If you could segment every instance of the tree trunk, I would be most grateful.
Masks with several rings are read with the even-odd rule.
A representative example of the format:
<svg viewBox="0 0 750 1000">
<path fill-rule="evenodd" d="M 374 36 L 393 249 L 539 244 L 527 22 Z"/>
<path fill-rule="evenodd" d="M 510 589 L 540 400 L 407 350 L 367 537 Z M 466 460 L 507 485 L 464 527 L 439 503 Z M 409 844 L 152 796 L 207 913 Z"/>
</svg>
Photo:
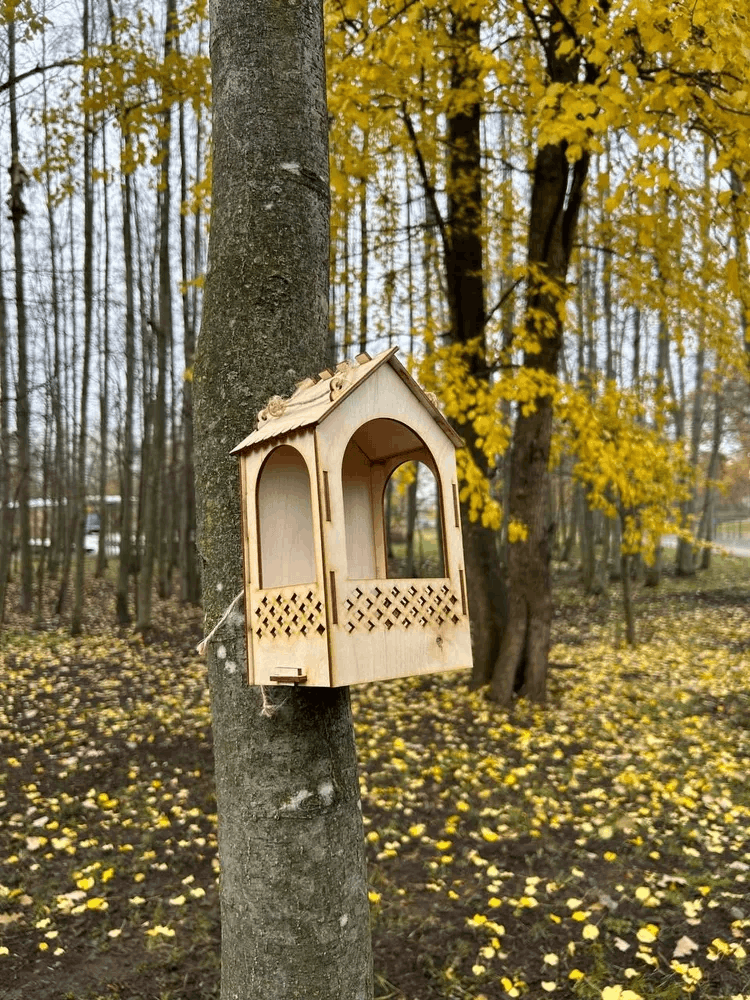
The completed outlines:
<svg viewBox="0 0 750 1000">
<path fill-rule="evenodd" d="M 12 475 L 8 365 L 9 357 L 9 342 L 5 296 L 0 293 L 0 626 L 4 620 L 8 577 L 10 569 L 15 508 L 11 506 L 11 487 Z M 0 259 L 0 274 L 2 274 L 2 263 Z"/>
<path fill-rule="evenodd" d="M 414 462 L 414 480 L 408 484 L 406 496 L 406 546 L 404 575 L 406 579 L 415 577 L 415 534 L 417 519 L 417 495 L 419 471 L 419 464 Z M 437 531 L 438 537 L 441 532 Z"/>
<path fill-rule="evenodd" d="M 368 199 L 367 177 L 363 176 L 360 181 L 359 188 L 360 259 L 358 347 L 360 353 L 366 353 L 368 340 L 368 319 L 369 297 L 368 287 L 369 273 Z M 369 146 L 369 137 L 366 130 L 363 135 L 363 162 L 367 162 Z"/>
<path fill-rule="evenodd" d="M 70 339 L 69 368 L 70 377 L 64 381 L 64 412 L 66 416 L 66 440 L 69 444 L 69 453 L 66 465 L 66 504 L 63 517 L 64 535 L 62 562 L 55 613 L 58 617 L 62 614 L 66 600 L 72 562 L 76 549 L 76 537 L 79 515 L 77 502 L 78 454 L 78 442 L 76 438 L 76 409 L 78 401 L 78 363 L 77 348 L 79 340 L 77 282 L 69 281 L 70 301 L 66 305 L 63 315 L 64 325 L 63 354 L 67 353 L 65 347 Z M 69 274 L 75 274 L 78 264 L 78 248 L 75 236 L 75 215 L 72 204 L 69 204 L 68 227 Z M 67 180 L 72 186 L 75 182 L 71 169 Z"/>
<path fill-rule="evenodd" d="M 184 374 L 182 386 L 182 427 L 183 449 L 181 502 L 180 507 L 180 576 L 181 600 L 197 605 L 200 597 L 200 588 L 197 567 L 197 553 L 195 543 L 195 499 L 193 446 L 193 403 L 192 382 L 197 322 L 195 297 L 190 295 L 189 278 L 197 279 L 199 242 L 196 247 L 191 275 L 188 262 L 188 244 L 187 217 L 184 211 L 180 214 L 180 232 L 183 310 Z M 187 201 L 187 150 L 183 103 L 179 110 L 179 123 L 181 162 L 181 200 L 184 205 Z M 200 162 L 202 154 L 202 123 L 199 118 L 196 127 L 196 180 L 200 169 Z M 194 221 L 195 233 L 199 234 L 201 222 L 200 213 L 196 213 Z"/>
<path fill-rule="evenodd" d="M 657 235 L 657 249 L 655 263 L 659 281 L 660 294 L 657 362 L 655 388 L 655 426 L 660 432 L 665 430 L 667 404 L 667 377 L 670 353 L 670 317 L 668 311 L 668 303 L 671 292 L 672 275 L 670 266 L 673 249 L 669 240 L 670 212 L 669 187 L 663 189 L 660 219 L 661 230 Z M 644 585 L 648 587 L 656 587 L 660 585 L 663 562 L 663 552 L 660 538 L 658 538 L 653 562 L 645 566 L 644 577 Z M 663 166 L 666 171 L 669 167 L 668 150 L 663 153 Z"/>
<path fill-rule="evenodd" d="M 593 314 L 595 307 L 593 296 L 592 262 L 586 250 L 588 239 L 588 212 L 583 212 L 581 241 L 583 245 L 579 251 L 578 285 L 576 298 L 579 317 L 578 346 L 578 384 L 593 404 L 596 383 L 593 344 Z M 590 487 L 582 485 L 578 494 L 580 503 L 580 541 L 581 575 L 584 594 L 598 593 L 598 589 L 594 511 L 590 503 Z"/>
<path fill-rule="evenodd" d="M 44 170 L 44 181 L 47 209 L 50 271 L 50 285 L 53 331 L 53 367 L 50 380 L 51 405 L 54 422 L 54 471 L 51 495 L 53 506 L 50 516 L 50 546 L 48 556 L 49 577 L 57 577 L 67 538 L 66 522 L 66 512 L 63 500 L 66 495 L 66 457 L 67 443 L 64 420 L 63 387 L 61 349 L 61 313 L 63 308 L 59 295 L 58 268 L 57 256 L 58 252 L 54 204 L 53 203 L 51 170 Z M 42 79 L 45 149 L 52 147 L 48 111 L 48 98 L 47 77 L 45 72 Z M 46 38 L 42 38 L 43 65 L 47 63 L 46 48 Z"/>
<path fill-rule="evenodd" d="M 49 486 L 51 417 L 49 405 L 51 401 L 47 398 L 44 427 L 43 449 L 41 463 L 42 474 L 41 493 L 44 503 L 40 518 L 38 511 L 35 536 L 40 542 L 36 572 L 36 596 L 34 624 L 36 628 L 41 627 L 43 620 L 45 569 L 48 552 L 46 541 L 49 537 Z"/>
<path fill-rule="evenodd" d="M 161 128 L 161 174 L 159 186 L 158 319 L 152 326 L 156 339 L 157 365 L 157 388 L 153 404 L 152 432 L 147 462 L 143 464 L 148 471 L 144 496 L 144 545 L 138 581 L 137 631 L 146 632 L 152 625 L 152 586 L 154 566 L 162 544 L 165 527 L 162 516 L 162 500 L 166 486 L 165 426 L 166 422 L 166 389 L 168 370 L 168 354 L 172 341 L 172 311 L 169 237 L 171 105 L 171 96 L 162 94 L 164 106 Z M 176 0 L 167 0 L 167 6 L 164 42 L 164 62 L 168 61 L 172 50 L 174 34 L 176 30 Z M 164 593 L 165 580 L 160 579 L 160 592 Z"/>
<path fill-rule="evenodd" d="M 71 621 L 71 634 L 77 635 L 82 632 L 83 616 L 85 552 L 84 548 L 87 440 L 88 426 L 88 394 L 94 299 L 93 284 L 93 202 L 92 157 L 93 131 L 91 117 L 87 112 L 84 117 L 83 158 L 84 188 L 84 247 L 83 278 L 84 336 L 82 370 L 78 462 L 76 481 L 76 508 L 74 518 L 75 529 L 74 533 L 76 556 L 74 604 Z M 83 18 L 84 98 L 88 90 L 88 71 L 85 67 L 89 43 L 89 0 L 83 0 Z"/>
<path fill-rule="evenodd" d="M 446 281 L 451 340 L 466 347 L 470 375 L 481 382 L 487 380 L 485 283 L 482 240 L 483 208 L 481 148 L 481 109 L 478 102 L 464 106 L 448 120 L 448 215 L 444 244 Z M 489 683 L 505 619 L 505 585 L 500 571 L 496 532 L 477 521 L 471 522 L 464 507 L 462 514 L 467 590 L 472 625 L 473 687 Z M 475 86 L 477 70 L 475 54 L 479 46 L 480 21 L 455 13 L 453 20 L 451 88 L 457 91 Z M 489 471 L 487 458 L 477 443 L 478 435 L 469 421 L 460 428 L 472 459 L 486 477 Z"/>
<path fill-rule="evenodd" d="M 248 433 L 251 417 L 272 395 L 290 389 L 295 374 L 318 371 L 325 356 L 329 266 L 327 122 L 321 0 L 299 0 L 294 6 L 271 0 L 213 0 L 211 50 L 214 104 L 212 228 L 202 327 L 197 346 L 194 383 L 199 544 L 203 562 L 206 629 L 214 627 L 243 584 L 238 472 L 229 450 Z M 276 1000 L 279 996 L 339 1000 L 368 1000 L 373 989 L 363 831 L 348 689 L 292 689 L 274 693 L 276 710 L 270 719 L 261 716 L 261 691 L 246 686 L 244 616 L 231 613 L 207 647 L 216 765 L 222 909 L 222 999 Z"/>
<path fill-rule="evenodd" d="M 23 254 L 22 221 L 27 212 L 23 199 L 23 188 L 28 179 L 27 175 L 19 160 L 19 148 L 15 56 L 15 13 L 11 12 L 8 20 L 10 137 L 11 153 L 9 206 L 13 229 L 15 268 L 15 296 L 16 306 L 18 371 L 16 385 L 17 462 L 18 474 L 19 541 L 21 564 L 20 608 L 24 613 L 31 610 L 33 596 L 32 561 L 30 542 L 30 519 L 29 504 L 31 473 L 30 448 L 30 410 L 28 380 L 28 339 L 26 315 L 24 259 Z"/>
<path fill-rule="evenodd" d="M 546 512 L 549 473 L 548 468 L 552 426 L 552 401 L 549 395 L 540 395 L 532 412 L 519 406 L 513 434 L 508 518 L 526 526 L 527 538 L 508 546 L 508 620 L 492 679 L 491 698 L 508 705 L 515 687 L 534 701 L 544 701 L 552 613 L 549 536 Z M 528 253 L 530 271 L 526 319 L 527 332 L 538 341 L 540 352 L 524 354 L 524 366 L 555 377 L 563 334 L 560 308 L 589 161 L 586 152 L 572 165 L 567 160 L 565 142 L 543 146 L 537 152 L 532 185 Z M 574 71 L 572 63 L 553 64 L 552 79 L 567 80 Z M 558 291 L 550 291 L 545 282 L 552 282 Z"/>
<path fill-rule="evenodd" d="M 108 441 L 110 400 L 109 395 L 109 302 L 110 256 L 109 207 L 107 170 L 106 129 L 102 129 L 103 212 L 104 216 L 104 234 L 105 248 L 103 297 L 101 378 L 100 395 L 100 437 L 99 514 L 100 526 L 95 575 L 102 578 L 107 565 L 106 539 L 108 532 L 108 508 L 106 502 L 109 449 Z"/>
<path fill-rule="evenodd" d="M 722 387 L 718 387 L 715 391 L 713 400 L 714 410 L 711 453 L 707 473 L 707 481 L 702 520 L 702 525 L 699 535 L 709 544 L 714 539 L 714 513 L 716 490 L 715 482 L 718 477 L 720 469 L 720 450 L 723 431 L 723 410 Z M 708 544 L 702 548 L 701 568 L 705 570 L 710 569 L 711 555 L 711 546 Z"/>
<path fill-rule="evenodd" d="M 121 186 L 125 296 L 125 407 L 120 470 L 121 515 L 120 520 L 120 545 L 115 614 L 119 625 L 128 625 L 132 621 L 129 606 L 129 579 L 133 557 L 132 542 L 133 442 L 133 419 L 135 388 L 135 320 L 134 287 L 135 279 L 133 263 L 131 183 L 130 174 L 123 170 Z M 124 135 L 122 140 L 123 150 L 127 141 Z M 121 171 L 124 158 L 121 154 Z"/>
<path fill-rule="evenodd" d="M 750 300 L 748 296 L 748 281 L 750 268 L 748 267 L 746 214 L 747 210 L 747 195 L 745 189 L 745 183 L 733 167 L 729 172 L 732 195 L 731 203 L 733 228 L 733 239 L 736 255 L 739 292 L 739 311 L 741 342 L 744 346 L 746 359 L 750 368 Z"/>
<path fill-rule="evenodd" d="M 620 572 L 622 584 L 623 605 L 626 631 L 626 640 L 629 646 L 636 646 L 635 620 L 632 601 L 631 574 L 631 569 L 630 565 L 631 559 L 630 555 L 623 553 L 620 560 Z"/>
</svg>

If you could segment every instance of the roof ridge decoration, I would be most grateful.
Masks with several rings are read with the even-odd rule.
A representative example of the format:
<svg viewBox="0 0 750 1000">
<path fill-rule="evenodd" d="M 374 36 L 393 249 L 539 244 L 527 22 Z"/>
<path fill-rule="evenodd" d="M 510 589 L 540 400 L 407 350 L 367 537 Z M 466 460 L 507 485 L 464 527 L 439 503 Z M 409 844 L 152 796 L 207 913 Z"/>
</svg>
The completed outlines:
<svg viewBox="0 0 750 1000">
<path fill-rule="evenodd" d="M 353 382 L 355 378 L 355 373 L 361 364 L 357 361 L 346 360 L 337 365 L 336 372 L 330 379 L 330 387 L 329 400 L 332 402 L 336 401 L 347 389 Z"/>
<path fill-rule="evenodd" d="M 259 428 L 270 419 L 274 419 L 283 416 L 286 411 L 288 400 L 278 395 L 274 395 L 269 400 L 265 408 L 258 413 L 257 426 Z"/>
<path fill-rule="evenodd" d="M 341 361 L 335 368 L 328 368 L 296 383 L 295 389 L 289 397 L 273 396 L 259 413 L 254 431 L 231 451 L 235 454 L 259 445 L 264 441 L 301 431 L 305 427 L 316 426 L 352 392 L 356 392 L 358 386 L 387 363 L 407 387 L 431 413 L 441 428 L 457 448 L 463 445 L 461 437 L 449 423 L 441 411 L 437 397 L 425 391 L 395 356 L 398 350 L 396 345 L 372 357 L 364 351 L 352 360 Z"/>
</svg>

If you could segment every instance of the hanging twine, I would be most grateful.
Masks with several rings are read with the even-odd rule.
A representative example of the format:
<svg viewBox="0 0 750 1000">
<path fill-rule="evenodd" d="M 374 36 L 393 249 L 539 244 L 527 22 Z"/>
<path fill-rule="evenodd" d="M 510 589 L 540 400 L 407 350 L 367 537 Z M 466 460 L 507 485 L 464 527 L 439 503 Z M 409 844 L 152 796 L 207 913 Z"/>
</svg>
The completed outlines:
<svg viewBox="0 0 750 1000">
<path fill-rule="evenodd" d="M 232 612 L 239 601 L 244 595 L 244 589 L 238 593 L 209 634 L 203 638 L 196 648 L 199 655 L 205 655 L 208 644 L 219 628 L 226 620 Z"/>
<path fill-rule="evenodd" d="M 262 698 L 262 708 L 260 714 L 263 718 L 271 719 L 286 703 L 288 699 L 287 697 L 275 705 L 270 699 L 267 692 L 267 688 L 261 685 L 260 687 Z"/>
<path fill-rule="evenodd" d="M 203 638 L 196 648 L 200 655 L 205 655 L 209 643 L 220 627 L 227 619 L 244 595 L 244 590 L 238 593 L 224 612 L 219 620 L 209 634 Z M 260 689 L 262 697 L 262 706 L 260 715 L 265 718 L 270 719 L 283 707 L 287 700 L 287 697 L 275 705 L 270 699 L 266 687 L 261 685 Z"/>
</svg>

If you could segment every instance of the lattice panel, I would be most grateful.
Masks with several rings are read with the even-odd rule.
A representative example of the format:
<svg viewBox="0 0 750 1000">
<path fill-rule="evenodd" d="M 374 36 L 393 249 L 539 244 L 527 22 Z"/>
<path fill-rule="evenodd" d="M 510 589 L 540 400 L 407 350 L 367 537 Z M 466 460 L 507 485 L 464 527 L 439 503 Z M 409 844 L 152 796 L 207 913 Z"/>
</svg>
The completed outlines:
<svg viewBox="0 0 750 1000">
<path fill-rule="evenodd" d="M 266 592 L 253 609 L 253 629 L 258 640 L 292 638 L 322 635 L 326 632 L 324 603 L 320 600 L 317 588 L 304 586 L 299 588 L 286 588 L 282 590 Z"/>
<path fill-rule="evenodd" d="M 343 602 L 344 614 L 342 624 L 348 633 L 359 631 L 371 632 L 375 629 L 410 628 L 442 627 L 459 623 L 458 609 L 459 599 L 446 584 L 394 582 L 375 585 L 366 589 L 359 586 L 352 591 Z"/>
</svg>

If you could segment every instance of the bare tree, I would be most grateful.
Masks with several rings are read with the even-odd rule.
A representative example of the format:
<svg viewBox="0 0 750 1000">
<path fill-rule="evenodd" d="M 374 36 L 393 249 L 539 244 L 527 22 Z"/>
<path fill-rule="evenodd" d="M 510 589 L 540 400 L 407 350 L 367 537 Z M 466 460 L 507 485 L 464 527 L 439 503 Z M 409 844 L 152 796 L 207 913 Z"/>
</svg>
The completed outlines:
<svg viewBox="0 0 750 1000">
<path fill-rule="evenodd" d="M 75 496 L 75 508 L 73 518 L 76 554 L 75 593 L 70 632 L 74 635 L 81 633 L 83 625 L 83 599 L 85 558 L 84 539 L 85 517 L 87 437 L 88 431 L 88 400 L 94 300 L 93 287 L 93 247 L 94 239 L 93 216 L 94 202 L 92 172 L 92 156 L 93 134 L 91 115 L 87 110 L 84 115 L 83 160 L 84 211 L 83 307 L 84 311 L 84 336 L 81 381 L 81 409 L 80 413 Z M 90 40 L 90 0 L 83 0 L 82 28 L 83 32 L 83 98 L 87 100 L 89 83 L 89 71 L 86 66 Z"/>
<path fill-rule="evenodd" d="M 8 18 L 10 139 L 11 144 L 10 191 L 8 202 L 13 229 L 15 268 L 15 288 L 17 335 L 17 379 L 16 408 L 19 524 L 19 539 L 21 562 L 21 580 L 20 609 L 25 612 L 31 611 L 32 601 L 32 562 L 30 540 L 29 494 L 31 473 L 30 454 L 30 412 L 28 378 L 28 338 L 26 308 L 22 223 L 27 211 L 23 198 L 23 189 L 29 178 L 19 159 L 19 143 L 16 80 L 16 30 L 15 11 L 10 11 Z"/>
<path fill-rule="evenodd" d="M 15 507 L 11 505 L 11 487 L 12 471 L 10 421 L 8 328 L 4 292 L 0 286 L 0 626 L 4 620 L 6 592 L 12 548 Z M 2 274 L 2 266 L 0 257 L 0 277 Z"/>
</svg>

